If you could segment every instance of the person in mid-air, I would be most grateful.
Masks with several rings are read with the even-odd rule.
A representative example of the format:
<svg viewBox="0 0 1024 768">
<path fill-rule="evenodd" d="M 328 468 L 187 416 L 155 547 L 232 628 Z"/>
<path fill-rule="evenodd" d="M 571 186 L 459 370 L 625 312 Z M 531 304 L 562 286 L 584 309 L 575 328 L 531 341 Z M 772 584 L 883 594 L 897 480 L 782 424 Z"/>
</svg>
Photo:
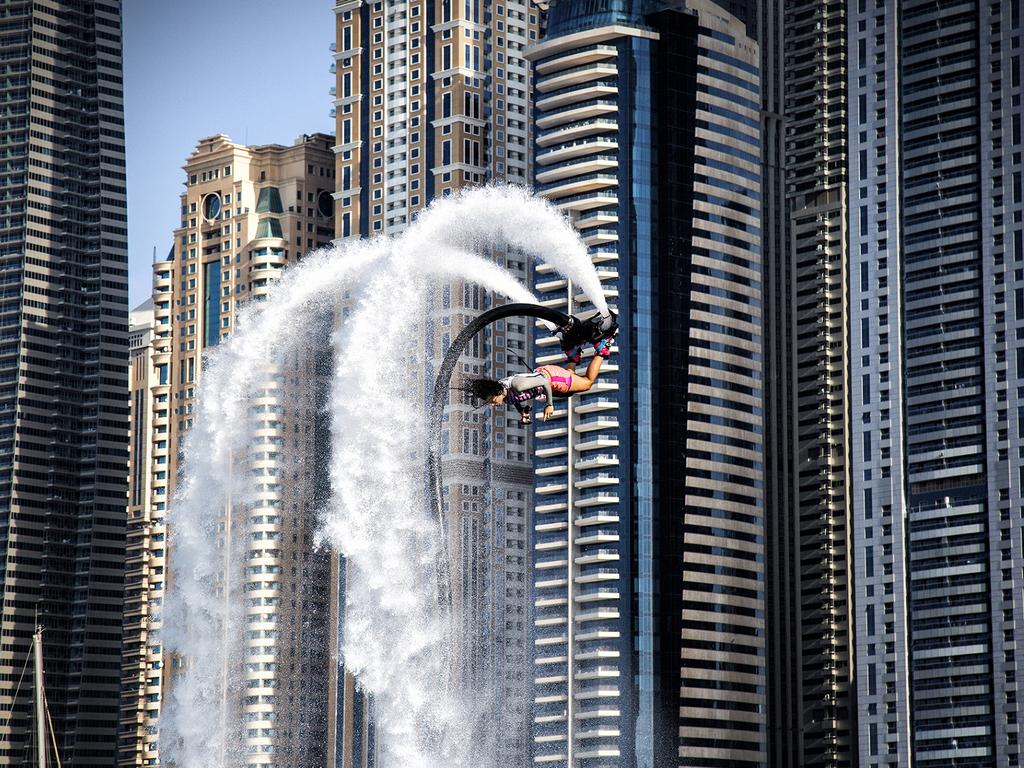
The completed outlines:
<svg viewBox="0 0 1024 768">
<path fill-rule="evenodd" d="M 541 365 L 531 372 L 515 374 L 499 380 L 480 378 L 470 380 L 465 390 L 476 400 L 486 402 L 496 407 L 509 402 L 518 410 L 521 424 L 529 424 L 532 420 L 532 402 L 535 398 L 544 400 L 543 420 L 548 420 L 553 414 L 553 393 L 568 395 L 589 391 L 597 379 L 604 361 L 609 357 L 617 327 L 615 319 L 612 315 L 610 320 L 605 320 L 601 338 L 593 342 L 594 354 L 583 375 L 576 372 L 576 367 L 581 362 L 584 344 L 577 341 L 579 335 L 574 326 L 571 334 L 560 328 L 563 350 L 566 354 L 565 368 L 555 365 Z"/>
</svg>

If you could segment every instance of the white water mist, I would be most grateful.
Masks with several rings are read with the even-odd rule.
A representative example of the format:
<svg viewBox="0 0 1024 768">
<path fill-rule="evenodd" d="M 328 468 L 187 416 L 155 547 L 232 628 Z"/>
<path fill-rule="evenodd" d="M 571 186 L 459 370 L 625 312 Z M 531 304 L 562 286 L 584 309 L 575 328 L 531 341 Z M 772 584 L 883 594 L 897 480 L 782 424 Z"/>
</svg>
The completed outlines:
<svg viewBox="0 0 1024 768">
<path fill-rule="evenodd" d="M 374 697 L 377 734 L 385 765 L 418 768 L 489 766 L 491 758 L 473 745 L 472 730 L 487 705 L 460 688 L 448 639 L 452 618 L 438 608 L 436 564 L 443 547 L 424 495 L 425 408 L 423 323 L 429 293 L 453 280 L 475 283 L 518 302 L 534 299 L 514 277 L 486 258 L 491 249 L 511 248 L 546 261 L 579 286 L 599 311 L 606 309 L 596 272 L 572 227 L 555 209 L 518 188 L 498 187 L 464 193 L 435 203 L 400 237 L 345 244 L 310 256 L 282 276 L 267 301 L 246 312 L 235 335 L 209 354 L 199 391 L 195 424 L 185 444 L 185 475 L 169 511 L 173 581 L 164 618 L 164 645 L 189 661 L 174 685 L 161 721 L 161 747 L 171 765 L 209 765 L 211 755 L 232 768 L 245 762 L 240 718 L 223 705 L 224 691 L 239 687 L 244 628 L 237 609 L 245 559 L 218 544 L 218 524 L 229 505 L 237 507 L 253 497 L 253 478 L 238 468 L 254 435 L 247 408 L 269 371 L 323 340 L 310 339 L 312 317 L 339 310 L 342 293 L 349 292 L 347 320 L 336 322 L 332 340 L 335 365 L 329 402 L 331 414 L 330 502 L 322 516 L 321 541 L 344 555 L 347 566 L 344 663 Z"/>
</svg>

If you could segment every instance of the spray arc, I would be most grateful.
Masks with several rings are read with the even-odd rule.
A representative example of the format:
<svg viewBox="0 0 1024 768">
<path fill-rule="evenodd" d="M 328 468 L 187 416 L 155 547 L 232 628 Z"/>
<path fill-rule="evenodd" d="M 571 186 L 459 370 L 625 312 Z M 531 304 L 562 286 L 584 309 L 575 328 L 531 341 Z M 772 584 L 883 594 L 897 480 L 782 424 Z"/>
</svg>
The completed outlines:
<svg viewBox="0 0 1024 768">
<path fill-rule="evenodd" d="M 241 317 L 235 335 L 208 356 L 200 386 L 195 424 L 185 444 L 184 476 L 169 511 L 172 581 L 164 616 L 164 644 L 189 662 L 172 688 L 161 722 L 161 747 L 171 763 L 183 766 L 216 763 L 231 768 L 247 763 L 246 721 L 240 713 L 247 679 L 246 550 L 223 545 L 224 509 L 240 509 L 261 496 L 251 472 L 239 471 L 257 436 L 250 412 L 278 375 L 298 357 L 314 353 L 316 335 L 329 323 L 333 362 L 326 386 L 324 410 L 329 416 L 329 495 L 318 512 L 321 542 L 344 556 L 346 565 L 344 664 L 373 696 L 381 757 L 390 764 L 410 768 L 488 766 L 493 761 L 473 744 L 471 724 L 484 716 L 482 699 L 457 688 L 447 643 L 452 620 L 440 606 L 436 567 L 444 547 L 424 480 L 422 445 L 433 458 L 437 404 L 429 410 L 423 400 L 425 365 L 416 328 L 429 309 L 428 294 L 455 279 L 507 296 L 520 314 L 536 312 L 554 325 L 573 325 L 573 321 L 543 308 L 516 278 L 480 254 L 495 248 L 514 249 L 545 261 L 583 290 L 601 316 L 608 312 L 590 256 L 570 225 L 555 209 L 518 188 L 489 188 L 438 201 L 399 238 L 362 241 L 313 254 L 281 276 L 268 300 Z M 280 529 L 290 531 L 289 509 L 281 509 Z M 349 295 L 347 314 L 339 311 L 338 296 Z"/>
</svg>

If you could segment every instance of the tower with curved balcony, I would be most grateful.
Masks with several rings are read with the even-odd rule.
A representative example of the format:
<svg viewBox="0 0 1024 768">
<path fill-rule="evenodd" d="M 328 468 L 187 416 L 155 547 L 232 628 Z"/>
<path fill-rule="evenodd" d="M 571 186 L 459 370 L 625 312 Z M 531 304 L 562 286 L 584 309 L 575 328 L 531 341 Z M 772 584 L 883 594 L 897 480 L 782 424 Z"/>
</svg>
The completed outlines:
<svg viewBox="0 0 1024 768">
<path fill-rule="evenodd" d="M 537 427 L 535 444 L 533 674 L 533 764 L 563 768 L 609 768 L 613 766 L 760 766 L 766 763 L 762 427 L 760 53 L 746 26 L 751 4 L 733 3 L 736 16 L 714 2 L 653 4 L 609 0 L 589 3 L 550 2 L 546 36 L 528 52 L 535 71 L 535 188 L 570 218 L 588 246 L 609 304 L 621 317 L 616 347 L 593 390 L 560 403 L 555 419 Z M 533 285 L 543 303 L 580 315 L 594 310 L 577 287 L 540 265 Z M 564 360 L 551 338 L 537 341 L 537 363 L 558 363 Z"/>
</svg>

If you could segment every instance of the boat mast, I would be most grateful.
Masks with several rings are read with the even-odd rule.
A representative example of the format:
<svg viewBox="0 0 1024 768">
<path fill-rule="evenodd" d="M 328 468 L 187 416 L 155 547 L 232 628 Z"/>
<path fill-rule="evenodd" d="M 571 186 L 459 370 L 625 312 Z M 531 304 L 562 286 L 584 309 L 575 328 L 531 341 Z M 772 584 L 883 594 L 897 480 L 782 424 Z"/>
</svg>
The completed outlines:
<svg viewBox="0 0 1024 768">
<path fill-rule="evenodd" d="M 36 631 L 33 637 L 35 710 L 36 728 L 37 768 L 47 768 L 46 715 L 43 682 L 43 644 L 42 640 L 43 626 L 37 626 Z"/>
</svg>

